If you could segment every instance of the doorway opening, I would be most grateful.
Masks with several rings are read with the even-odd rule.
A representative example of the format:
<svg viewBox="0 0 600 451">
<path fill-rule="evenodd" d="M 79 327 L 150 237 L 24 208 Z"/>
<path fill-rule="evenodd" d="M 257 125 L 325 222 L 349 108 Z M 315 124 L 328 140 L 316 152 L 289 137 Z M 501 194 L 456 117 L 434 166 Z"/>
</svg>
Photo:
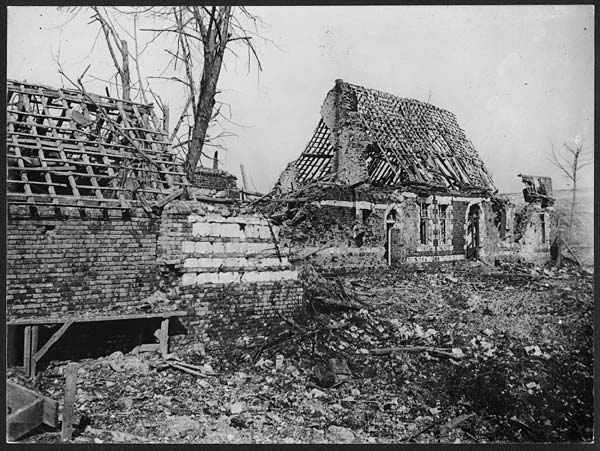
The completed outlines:
<svg viewBox="0 0 600 451">
<path fill-rule="evenodd" d="M 479 259 L 478 251 L 480 243 L 480 232 L 479 223 L 480 213 L 481 213 L 479 204 L 475 204 L 470 206 L 467 217 L 466 244 L 466 259 Z"/>
</svg>

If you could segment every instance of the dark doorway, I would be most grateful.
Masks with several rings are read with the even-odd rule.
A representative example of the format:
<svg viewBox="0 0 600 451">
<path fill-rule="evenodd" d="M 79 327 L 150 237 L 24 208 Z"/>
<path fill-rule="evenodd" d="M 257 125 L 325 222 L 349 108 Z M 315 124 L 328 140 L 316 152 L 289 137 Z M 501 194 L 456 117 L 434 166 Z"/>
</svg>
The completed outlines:
<svg viewBox="0 0 600 451">
<path fill-rule="evenodd" d="M 396 210 L 393 209 L 387 214 L 385 226 L 386 226 L 386 249 L 385 256 L 388 265 L 392 266 L 400 263 L 402 249 L 400 229 L 396 228 L 397 216 Z"/>
<path fill-rule="evenodd" d="M 467 220 L 466 243 L 466 259 L 478 259 L 478 250 L 480 243 L 479 218 L 480 216 L 480 206 L 477 204 L 470 206 L 468 213 Z"/>
</svg>

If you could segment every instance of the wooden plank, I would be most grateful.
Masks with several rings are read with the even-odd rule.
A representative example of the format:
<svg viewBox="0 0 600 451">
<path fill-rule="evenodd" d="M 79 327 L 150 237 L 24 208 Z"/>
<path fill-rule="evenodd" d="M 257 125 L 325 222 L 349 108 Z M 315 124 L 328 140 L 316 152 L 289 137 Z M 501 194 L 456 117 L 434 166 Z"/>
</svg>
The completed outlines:
<svg viewBox="0 0 600 451">
<path fill-rule="evenodd" d="M 37 362 L 43 357 L 53 344 L 57 342 L 71 325 L 73 324 L 74 320 L 67 320 L 59 329 L 58 331 L 54 333 L 50 339 L 44 345 L 38 352 L 33 355 L 33 359 Z"/>
<path fill-rule="evenodd" d="M 39 325 L 33 325 L 31 329 L 31 354 L 35 354 L 37 351 L 38 345 Z M 34 377 L 36 373 L 36 361 L 32 359 L 30 361 L 30 369 L 29 376 Z"/>
<path fill-rule="evenodd" d="M 8 406 L 15 410 L 27 402 L 31 402 L 35 399 L 43 399 L 43 423 L 51 427 L 56 427 L 58 423 L 58 402 L 51 398 L 38 392 L 19 385 L 11 381 L 7 380 L 6 385 L 6 401 Z"/>
<path fill-rule="evenodd" d="M 152 207 L 161 208 L 163 207 L 170 202 L 176 199 L 182 195 L 184 191 L 184 189 L 179 189 L 153 204 Z"/>
<path fill-rule="evenodd" d="M 24 329 L 24 341 L 23 364 L 24 372 L 26 375 L 30 374 L 31 352 L 31 326 L 26 326 Z"/>
<path fill-rule="evenodd" d="M 95 193 L 98 199 L 104 200 L 103 194 L 98 183 L 97 178 L 97 174 L 95 174 L 91 165 L 91 162 L 87 153 L 82 153 L 82 159 L 85 164 L 86 171 L 90 178 L 91 183 L 94 188 Z M 80 144 L 83 146 L 83 143 Z"/>
<path fill-rule="evenodd" d="M 77 380 L 78 364 L 73 362 L 67 364 L 66 371 L 65 394 L 63 411 L 62 416 L 62 420 L 61 437 L 62 441 L 70 441 L 72 437 L 74 408 L 77 385 Z"/>
<path fill-rule="evenodd" d="M 7 381 L 6 390 L 6 405 L 14 412 L 26 405 L 30 404 L 36 400 L 41 398 L 40 396 L 31 390 L 25 388 L 11 381 Z"/>
<path fill-rule="evenodd" d="M 7 441 L 15 441 L 42 424 L 43 410 L 43 399 L 36 399 L 35 401 L 22 407 L 15 412 L 7 416 Z"/>
<path fill-rule="evenodd" d="M 151 352 L 160 351 L 160 344 L 158 343 L 142 343 L 144 344 L 140 344 L 137 348 L 138 352 Z"/>
<path fill-rule="evenodd" d="M 168 354 L 169 342 L 169 337 L 168 333 L 169 325 L 169 318 L 164 318 L 161 323 L 160 338 L 160 352 L 163 358 Z"/>
<path fill-rule="evenodd" d="M 188 315 L 187 311 L 178 310 L 180 311 L 175 311 L 163 312 L 115 315 L 111 315 L 95 316 L 91 315 L 84 317 L 71 316 L 68 320 L 74 322 L 92 322 L 111 321 L 137 319 L 162 318 L 166 318 L 179 317 Z M 7 321 L 7 325 L 28 325 L 57 324 L 65 322 L 65 317 L 34 317 L 30 318 L 21 318 Z"/>
</svg>

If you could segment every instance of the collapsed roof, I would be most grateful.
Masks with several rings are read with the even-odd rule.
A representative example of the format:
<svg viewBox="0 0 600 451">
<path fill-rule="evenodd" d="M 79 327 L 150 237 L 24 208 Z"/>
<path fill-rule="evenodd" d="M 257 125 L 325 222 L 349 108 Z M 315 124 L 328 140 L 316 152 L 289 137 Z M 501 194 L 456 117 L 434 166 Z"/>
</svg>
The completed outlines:
<svg viewBox="0 0 600 451">
<path fill-rule="evenodd" d="M 339 172 L 358 161 L 363 167 L 367 179 L 372 185 L 395 186 L 411 189 L 420 187 L 446 192 L 477 192 L 494 193 L 496 189 L 490 176 L 473 145 L 459 126 L 453 113 L 424 102 L 400 97 L 337 80 L 334 89 L 329 93 L 323 106 L 322 116 L 307 146 L 299 158 L 287 169 L 294 172 L 294 182 L 299 184 L 320 179 L 328 174 Z M 360 136 L 345 139 L 350 132 Z M 328 110 L 332 105 L 334 110 L 333 116 Z"/>
<path fill-rule="evenodd" d="M 525 186 L 523 190 L 524 200 L 527 202 L 533 202 L 537 200 L 541 200 L 543 205 L 544 206 L 552 204 L 554 200 L 553 196 L 552 183 L 551 178 L 546 176 L 526 175 L 518 174 Z"/>
<path fill-rule="evenodd" d="M 98 207 L 103 208 L 129 208 L 129 200 L 140 201 L 144 206 L 149 202 L 158 202 L 189 184 L 185 177 L 182 162 L 176 161 L 166 134 L 159 126 L 151 105 L 146 105 L 64 88 L 60 89 L 9 80 L 7 84 L 7 202 L 15 204 Z"/>
</svg>

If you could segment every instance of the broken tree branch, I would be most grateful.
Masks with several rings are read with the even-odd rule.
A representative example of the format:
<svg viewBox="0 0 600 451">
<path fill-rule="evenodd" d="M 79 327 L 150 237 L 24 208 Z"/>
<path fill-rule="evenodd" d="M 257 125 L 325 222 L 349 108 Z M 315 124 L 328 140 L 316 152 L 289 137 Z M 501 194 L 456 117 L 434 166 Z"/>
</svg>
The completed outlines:
<svg viewBox="0 0 600 451">
<path fill-rule="evenodd" d="M 396 353 L 401 352 L 427 352 L 451 358 L 456 359 L 462 358 L 452 353 L 445 349 L 423 346 L 399 346 L 401 347 L 381 348 L 377 349 L 373 349 L 369 352 L 374 355 L 387 355 Z"/>
</svg>

